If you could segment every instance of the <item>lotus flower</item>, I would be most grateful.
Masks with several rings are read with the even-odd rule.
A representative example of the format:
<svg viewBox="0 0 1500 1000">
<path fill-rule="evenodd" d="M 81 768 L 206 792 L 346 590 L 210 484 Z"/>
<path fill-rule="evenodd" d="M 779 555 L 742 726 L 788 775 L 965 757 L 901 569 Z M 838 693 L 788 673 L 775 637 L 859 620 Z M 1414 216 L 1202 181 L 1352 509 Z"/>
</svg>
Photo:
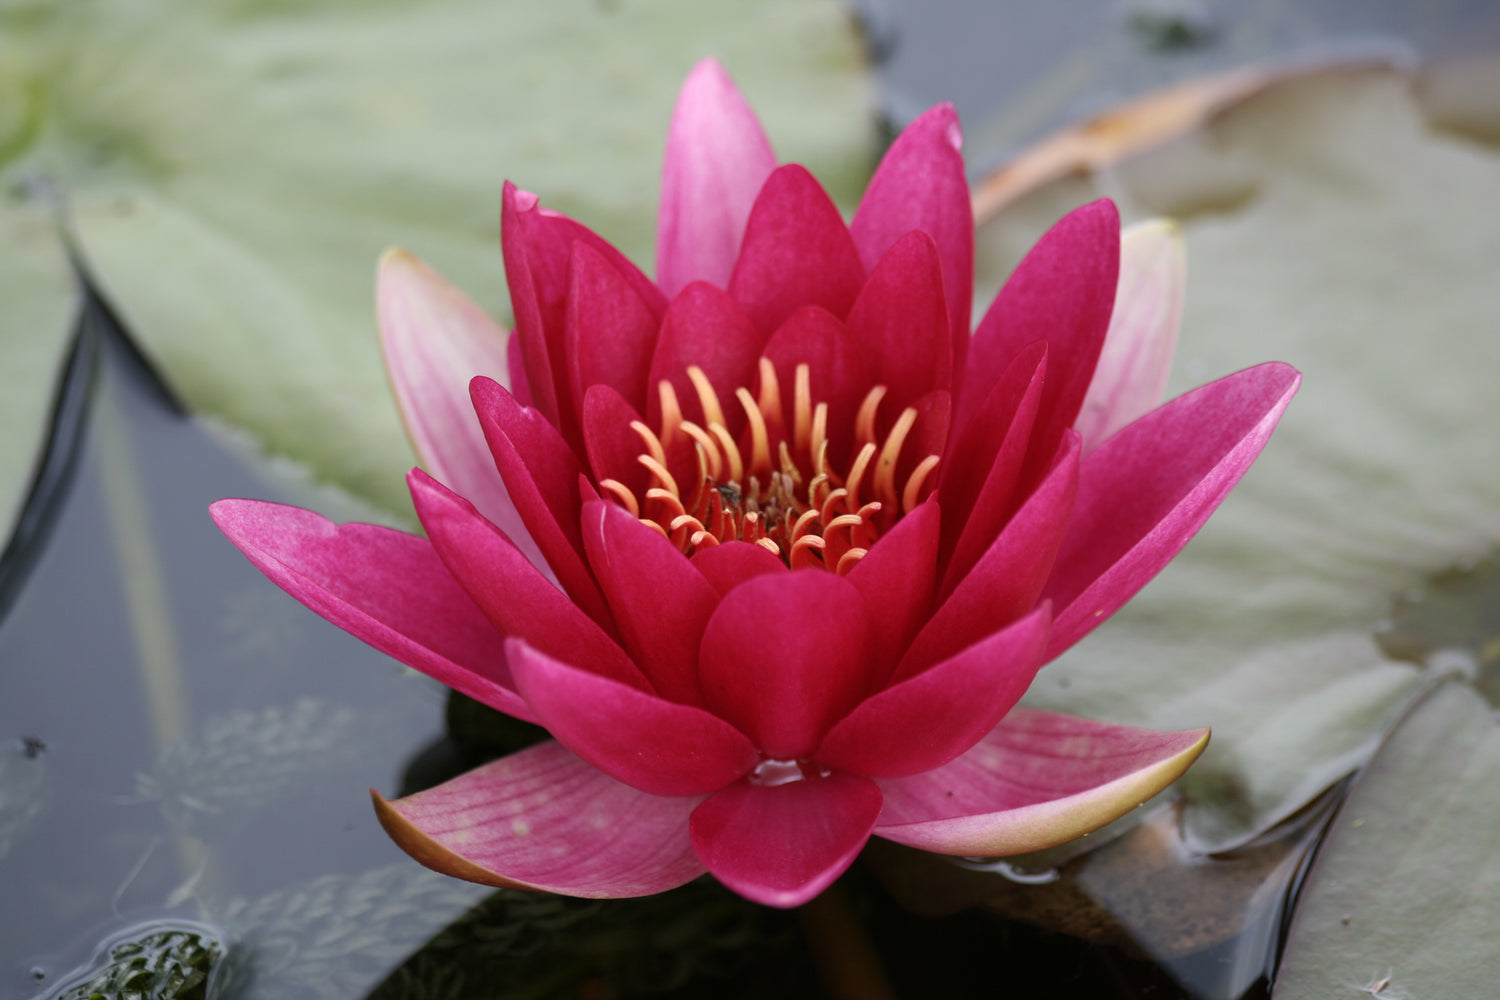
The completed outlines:
<svg viewBox="0 0 1500 1000">
<path fill-rule="evenodd" d="M 1109 201 L 1084 206 L 1059 222 L 1023 261 L 970 337 L 973 225 L 954 109 L 939 105 L 907 127 L 885 156 L 850 224 L 802 166 L 779 165 L 752 112 L 717 63 L 700 64 L 683 86 L 667 145 L 654 282 L 600 237 L 507 184 L 501 238 L 516 327 L 511 337 L 415 257 L 393 250 L 379 268 L 379 315 L 392 383 L 423 465 L 408 480 L 425 538 L 366 524 L 335 525 L 309 511 L 238 499 L 213 506 L 220 528 L 275 582 L 333 623 L 468 696 L 548 729 L 553 739 L 376 809 L 390 835 L 422 864 L 474 881 L 600 898 L 657 893 L 709 872 L 746 898 L 784 907 L 806 902 L 846 870 L 871 834 L 942 854 L 999 856 L 1049 847 L 1102 826 L 1165 787 L 1203 750 L 1208 730 L 1165 734 L 1015 707 L 1038 669 L 1104 620 L 1168 562 L 1220 502 L 1265 443 L 1300 380 L 1293 368 L 1269 363 L 1204 386 L 1157 408 L 1180 314 L 1181 258 L 1172 230 L 1152 225 L 1125 235 Z"/>
</svg>

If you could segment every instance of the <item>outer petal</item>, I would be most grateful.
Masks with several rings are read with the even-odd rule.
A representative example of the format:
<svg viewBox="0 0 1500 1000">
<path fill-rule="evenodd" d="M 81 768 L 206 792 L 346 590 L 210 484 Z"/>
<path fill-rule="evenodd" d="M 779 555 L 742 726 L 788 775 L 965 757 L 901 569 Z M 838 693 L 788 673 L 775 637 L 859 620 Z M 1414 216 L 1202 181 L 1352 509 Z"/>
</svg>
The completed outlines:
<svg viewBox="0 0 1500 1000">
<path fill-rule="evenodd" d="M 928 851 L 961 856 L 1005 856 L 1043 849 L 1074 839 L 1120 817 L 1165 788 L 1197 758 L 1208 742 L 1208 729 L 1171 733 L 1119 726 L 1057 714 L 1017 708 L 972 749 L 944 767 L 912 777 L 878 782 L 886 801 L 875 831 L 876 835 Z"/>
<path fill-rule="evenodd" d="M 1186 393 L 1123 429 L 1088 456 L 1081 468 L 1077 503 L 1053 573 L 1042 594 L 1054 602 L 1055 622 L 1048 659 L 1057 656 L 1120 607 L 1175 556 L 1235 485 L 1265 444 L 1301 382 L 1301 375 L 1287 364 L 1272 362 L 1241 371 Z"/>
<path fill-rule="evenodd" d="M 704 872 L 689 843 L 688 818 L 698 798 L 663 798 L 638 791 L 594 769 L 551 740 L 480 767 L 432 789 L 390 803 L 372 791 L 377 815 L 390 837 L 419 863 L 445 874 L 488 885 L 541 890 L 595 899 L 652 895 L 684 884 Z"/>
<path fill-rule="evenodd" d="M 866 694 L 870 680 L 870 620 L 863 597 L 850 582 L 827 571 L 808 570 L 757 576 L 740 585 L 722 600 L 705 630 L 699 661 L 706 706 L 747 734 L 770 757 L 789 760 L 808 756 L 831 726 Z"/>
<path fill-rule="evenodd" d="M 511 537 L 535 565 L 544 564 L 495 468 L 468 396 L 469 379 L 481 374 L 508 381 L 507 334 L 480 307 L 414 255 L 393 247 L 382 256 L 377 271 L 377 313 L 387 372 L 408 433 L 422 465 L 438 480 L 448 483 Z"/>
<path fill-rule="evenodd" d="M 837 772 L 767 788 L 739 781 L 712 795 L 694 810 L 690 823 L 692 845 L 707 867 L 725 885 L 753 901 L 780 907 L 797 906 L 816 896 L 849 867 L 865 843 L 881 809 L 881 795 L 875 784 L 866 778 Z"/>
<path fill-rule="evenodd" d="M 754 199 L 776 165 L 776 158 L 757 118 L 721 65 L 707 58 L 694 67 L 680 91 L 669 132 L 663 171 L 658 227 L 657 258 L 658 283 L 670 298 L 691 281 L 702 280 L 727 288 Z"/>
<path fill-rule="evenodd" d="M 962 154 L 962 134 L 956 112 L 950 104 L 940 104 L 924 113 L 907 127 L 890 147 L 871 181 L 849 228 L 865 268 L 871 269 L 897 240 L 912 230 L 923 230 L 935 240 L 942 263 L 942 276 L 948 304 L 955 370 L 962 370 L 968 343 L 974 267 L 974 223 Z"/>
<path fill-rule="evenodd" d="M 211 504 L 210 511 L 218 527 L 272 581 L 315 612 L 379 650 L 469 696 L 514 717 L 534 722 L 533 714 L 513 689 L 498 632 L 454 579 L 425 539 L 387 528 L 364 524 L 337 525 L 312 511 L 259 501 L 228 499 Z"/>
<path fill-rule="evenodd" d="M 996 632 L 950 658 L 867 699 L 831 729 L 814 756 L 821 765 L 878 778 L 904 777 L 941 767 L 969 749 L 994 728 L 1024 694 L 1041 665 L 1050 624 L 1050 608 L 1043 606 L 1028 616 Z"/>
<path fill-rule="evenodd" d="M 550 657 L 515 639 L 505 644 L 516 686 L 543 726 L 574 753 L 616 779 L 653 795 L 704 795 L 737 780 L 754 768 L 760 756 L 745 736 L 726 722 L 700 708 L 671 702 Z"/>
<path fill-rule="evenodd" d="M 863 350 L 870 352 L 875 362 L 877 382 L 888 386 L 890 413 L 894 415 L 931 390 L 951 390 L 953 382 L 953 350 L 938 249 L 928 234 L 918 231 L 900 238 L 877 264 L 849 314 L 849 329 Z"/>
<path fill-rule="evenodd" d="M 1156 220 L 1133 224 L 1122 234 L 1120 271 L 1113 313 L 1095 373 L 1074 427 L 1082 434 L 1085 454 L 1123 426 L 1159 405 L 1167 382 L 1181 319 L 1185 284 L 1185 257 L 1180 229 L 1171 221 Z"/>
<path fill-rule="evenodd" d="M 728 289 L 763 334 L 770 335 L 797 307 L 819 305 L 841 319 L 846 317 L 865 281 L 865 271 L 842 217 L 820 185 L 804 167 L 793 164 L 778 168 L 764 184 L 748 220 L 741 252 Z"/>
<path fill-rule="evenodd" d="M 590 618 L 522 558 L 504 534 L 483 519 L 468 502 L 416 469 L 407 477 L 415 509 L 438 554 L 452 574 L 503 635 L 521 637 L 549 654 L 574 662 L 588 663 L 596 672 L 644 690 L 650 686 L 621 648 Z"/>
</svg>

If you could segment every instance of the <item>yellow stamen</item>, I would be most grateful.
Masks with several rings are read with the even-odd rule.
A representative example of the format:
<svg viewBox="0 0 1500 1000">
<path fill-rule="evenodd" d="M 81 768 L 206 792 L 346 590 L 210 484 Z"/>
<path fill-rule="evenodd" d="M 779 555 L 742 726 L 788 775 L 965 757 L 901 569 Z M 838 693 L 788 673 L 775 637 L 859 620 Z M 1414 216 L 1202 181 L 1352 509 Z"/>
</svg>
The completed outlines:
<svg viewBox="0 0 1500 1000">
<path fill-rule="evenodd" d="M 701 367 L 694 365 L 687 368 L 686 372 L 696 391 L 703 411 L 705 424 L 711 426 L 726 424 L 717 394 Z"/>
</svg>

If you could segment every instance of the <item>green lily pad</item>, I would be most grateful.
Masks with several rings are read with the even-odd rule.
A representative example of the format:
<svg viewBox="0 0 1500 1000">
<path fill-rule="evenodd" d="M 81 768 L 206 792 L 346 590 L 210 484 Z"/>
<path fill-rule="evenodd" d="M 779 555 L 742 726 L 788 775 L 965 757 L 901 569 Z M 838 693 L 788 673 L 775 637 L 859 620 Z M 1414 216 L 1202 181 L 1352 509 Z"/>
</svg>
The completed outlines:
<svg viewBox="0 0 1500 1000">
<path fill-rule="evenodd" d="M 1375 633 L 1400 596 L 1446 568 L 1479 558 L 1500 540 L 1500 397 L 1493 385 L 1500 363 L 1500 303 L 1493 290 L 1500 226 L 1491 207 L 1500 182 L 1497 150 L 1436 132 L 1424 122 L 1407 76 L 1370 68 L 1311 74 L 1271 87 L 1188 136 L 1095 176 L 1051 185 L 1008 210 L 980 232 L 981 254 L 999 275 L 1046 223 L 1080 201 L 1106 193 L 1118 199 L 1128 218 L 1170 213 L 1183 217 L 1188 251 L 1187 305 L 1170 394 L 1262 360 L 1285 359 L 1306 373 L 1301 391 L 1255 467 L 1184 553 L 1122 613 L 1041 674 L 1027 701 L 1037 706 L 1161 728 L 1214 727 L 1213 743 L 1184 781 L 1188 841 L 1204 851 L 1240 844 L 1295 809 L 1367 756 L 1381 730 L 1420 682 L 1420 668 L 1387 658 Z"/>
<path fill-rule="evenodd" d="M 422 4 L 227 0 L 86 0 L 65 4 L 8 0 L 0 6 L 0 229 L 7 259 L 0 271 L 3 449 L 0 453 L 0 525 L 9 525 L 41 435 L 50 385 L 73 306 L 73 288 L 42 190 L 63 193 L 83 254 L 141 342 L 193 408 L 249 430 L 268 451 L 310 464 L 319 475 L 395 511 L 407 510 L 402 474 L 414 462 L 389 396 L 374 332 L 371 275 L 380 250 L 397 242 L 428 259 L 498 315 L 506 308 L 497 232 L 501 180 L 508 177 L 598 229 L 639 261 L 649 262 L 661 151 L 678 83 L 699 57 L 719 56 L 760 110 L 783 156 L 807 162 L 849 199 L 869 167 L 874 137 L 859 46 L 851 20 L 834 0 L 779 0 L 711 5 L 675 0 L 649 4 L 444 0 Z"/>
<path fill-rule="evenodd" d="M 1500 790 L 1494 779 L 1500 768 L 1500 729 L 1489 705 L 1467 685 L 1449 682 L 1432 692 L 1400 723 L 1357 782 L 1307 879 L 1274 995 L 1277 1000 L 1367 995 L 1384 998 L 1491 996 L 1500 977 L 1500 953 L 1494 946 L 1494 928 L 1500 925 L 1500 855 L 1495 850 L 1495 831 L 1500 825 Z"/>
</svg>

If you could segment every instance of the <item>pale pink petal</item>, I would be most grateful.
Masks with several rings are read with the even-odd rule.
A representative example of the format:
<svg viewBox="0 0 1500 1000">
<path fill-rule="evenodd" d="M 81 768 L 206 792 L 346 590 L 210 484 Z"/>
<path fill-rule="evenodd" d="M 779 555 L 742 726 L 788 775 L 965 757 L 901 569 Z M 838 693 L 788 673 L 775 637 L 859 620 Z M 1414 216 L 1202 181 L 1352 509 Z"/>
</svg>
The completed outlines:
<svg viewBox="0 0 1500 1000">
<path fill-rule="evenodd" d="M 1159 404 L 1168 379 L 1182 313 L 1185 282 L 1185 258 L 1180 229 L 1172 222 L 1157 220 L 1131 225 L 1122 234 L 1119 280 L 1113 312 L 1095 373 L 1074 426 L 1083 437 L 1085 455 L 1110 435 Z"/>
<path fill-rule="evenodd" d="M 737 782 L 712 795 L 693 811 L 690 822 L 691 840 L 700 859 L 723 884 L 752 901 L 779 907 L 795 907 L 818 895 L 849 867 L 867 840 L 881 808 L 881 795 L 874 783 L 867 778 L 835 772 L 770 787 Z"/>
<path fill-rule="evenodd" d="M 878 781 L 885 802 L 874 834 L 912 847 L 949 855 L 998 857 L 1036 851 L 1067 842 L 1119 818 L 1167 787 L 1198 757 L 1208 742 L 1209 731 L 1163 732 L 1114 725 L 1052 713 L 1017 708 L 972 749 L 943 767 L 907 778 Z"/>
<path fill-rule="evenodd" d="M 962 153 L 962 134 L 956 112 L 949 103 L 930 108 L 906 128 L 889 148 L 868 186 L 850 227 L 864 266 L 871 270 L 890 247 L 911 230 L 923 230 L 935 240 L 942 262 L 942 275 L 948 304 L 955 370 L 962 370 L 968 341 L 974 270 L 974 223 Z"/>
<path fill-rule="evenodd" d="M 1081 465 L 1076 506 L 1054 568 L 1042 594 L 1053 601 L 1055 618 L 1048 660 L 1054 658 L 1118 609 L 1168 563 L 1202 525 L 1258 455 L 1299 386 L 1301 375 L 1287 364 L 1273 362 L 1247 369 L 1186 393 L 1127 426 L 1090 453 Z"/>
<path fill-rule="evenodd" d="M 338 525 L 309 510 L 253 500 L 225 499 L 210 505 L 215 523 L 242 552 L 277 585 L 319 615 L 382 652 L 479 701 L 515 717 L 533 722 L 534 715 L 513 689 L 500 634 L 450 574 L 426 539 L 383 527 L 359 523 Z"/>
<path fill-rule="evenodd" d="M 1041 665 L 1050 623 L 1050 608 L 1043 606 L 1019 621 L 996 632 L 946 660 L 867 699 L 830 730 L 813 758 L 830 768 L 880 778 L 905 777 L 943 766 L 969 749 L 994 728 L 1024 694 Z"/>
<path fill-rule="evenodd" d="M 775 155 L 756 116 L 718 62 L 706 58 L 693 69 L 680 90 L 669 133 L 663 171 L 657 242 L 657 282 L 669 297 L 694 280 L 704 280 L 724 289 L 728 285 L 752 205 L 759 190 L 776 165 Z"/>
<path fill-rule="evenodd" d="M 677 796 L 708 794 L 749 773 L 760 757 L 747 738 L 728 723 L 700 708 L 672 702 L 546 655 L 514 638 L 505 645 L 516 687 L 551 734 L 581 758 L 620 781 L 652 794 Z"/>
<path fill-rule="evenodd" d="M 486 885 L 537 890 L 591 898 L 615 898 L 648 895 L 675 888 L 704 873 L 692 849 L 688 830 L 689 816 L 701 799 L 653 796 L 621 783 L 585 763 L 557 743 L 549 741 L 476 768 L 438 787 L 391 802 L 372 792 L 378 818 L 392 839 L 415 860 L 438 872 Z"/>
</svg>

